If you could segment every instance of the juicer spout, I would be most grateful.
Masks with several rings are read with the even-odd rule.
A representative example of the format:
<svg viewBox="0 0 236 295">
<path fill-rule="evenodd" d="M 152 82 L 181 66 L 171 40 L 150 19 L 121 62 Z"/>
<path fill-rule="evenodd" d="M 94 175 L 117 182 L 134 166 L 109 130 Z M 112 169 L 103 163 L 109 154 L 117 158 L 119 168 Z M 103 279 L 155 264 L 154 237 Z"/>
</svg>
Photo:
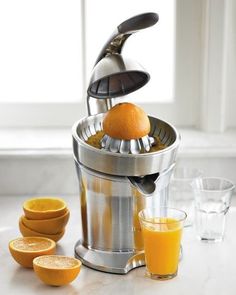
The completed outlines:
<svg viewBox="0 0 236 295">
<path fill-rule="evenodd" d="M 173 163 L 170 167 L 161 173 L 156 173 L 140 177 L 134 176 L 129 176 L 128 178 L 132 185 L 143 195 L 148 197 L 152 195 L 160 190 L 164 190 L 162 189 L 167 187 L 170 181 L 170 179 L 175 163 Z"/>
<path fill-rule="evenodd" d="M 159 173 L 154 173 L 156 174 L 147 175 L 142 177 L 138 177 L 134 176 L 128 177 L 129 181 L 138 189 L 138 191 L 142 193 L 143 195 L 148 196 L 154 193 L 156 189 L 156 184 L 155 182 L 159 175 Z"/>
</svg>

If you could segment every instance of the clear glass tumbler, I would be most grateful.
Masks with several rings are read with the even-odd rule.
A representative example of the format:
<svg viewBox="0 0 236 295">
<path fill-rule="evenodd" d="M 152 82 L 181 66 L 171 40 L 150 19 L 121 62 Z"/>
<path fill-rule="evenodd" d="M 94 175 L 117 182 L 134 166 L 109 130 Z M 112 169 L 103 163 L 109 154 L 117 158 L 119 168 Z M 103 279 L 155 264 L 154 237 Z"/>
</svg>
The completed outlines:
<svg viewBox="0 0 236 295">
<path fill-rule="evenodd" d="M 224 237 L 225 229 L 226 215 L 229 209 L 232 195 L 235 187 L 231 181 L 221 178 L 206 177 L 195 180 L 192 185 L 194 191 L 195 199 L 195 227 L 198 238 L 203 241 L 210 242 L 218 242 L 222 241 Z"/>
<path fill-rule="evenodd" d="M 160 208 L 151 208 L 145 209 L 139 212 L 139 217 L 143 236 L 147 276 L 153 279 L 162 280 L 171 279 L 177 275 L 180 252 L 183 224 L 186 218 L 186 214 L 184 211 L 166 207 Z"/>
<path fill-rule="evenodd" d="M 202 176 L 202 172 L 196 168 L 180 167 L 176 167 L 173 172 L 170 183 L 169 188 L 169 193 L 168 206 L 174 208 L 178 209 L 183 210 L 187 213 L 187 218 L 184 225 L 185 227 L 193 225 L 194 215 L 194 195 L 192 186 L 192 182 L 198 179 Z"/>
</svg>

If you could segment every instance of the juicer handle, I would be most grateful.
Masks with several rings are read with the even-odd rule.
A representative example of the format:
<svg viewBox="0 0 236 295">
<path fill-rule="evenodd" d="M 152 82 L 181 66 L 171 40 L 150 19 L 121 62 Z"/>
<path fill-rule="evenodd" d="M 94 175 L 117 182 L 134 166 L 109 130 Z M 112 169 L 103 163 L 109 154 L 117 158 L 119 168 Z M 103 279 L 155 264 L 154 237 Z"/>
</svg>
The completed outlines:
<svg viewBox="0 0 236 295">
<path fill-rule="evenodd" d="M 120 54 L 122 50 L 124 44 L 128 37 L 139 30 L 147 28 L 156 24 L 159 18 L 158 14 L 154 13 L 144 13 L 135 16 L 126 20 L 119 25 L 105 44 L 97 58 L 95 65 L 104 57 L 108 54 Z"/>
<path fill-rule="evenodd" d="M 147 28 L 156 24 L 159 18 L 158 14 L 154 13 L 145 13 L 138 15 L 131 18 L 121 23 L 118 27 L 118 32 L 122 34 L 131 34 L 139 30 Z"/>
</svg>

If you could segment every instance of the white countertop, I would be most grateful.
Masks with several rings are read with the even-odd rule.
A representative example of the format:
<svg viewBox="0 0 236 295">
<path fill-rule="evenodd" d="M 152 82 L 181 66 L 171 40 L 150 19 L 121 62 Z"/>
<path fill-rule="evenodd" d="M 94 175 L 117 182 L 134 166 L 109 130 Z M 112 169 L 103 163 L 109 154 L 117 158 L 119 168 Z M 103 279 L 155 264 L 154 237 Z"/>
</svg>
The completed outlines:
<svg viewBox="0 0 236 295">
<path fill-rule="evenodd" d="M 0 197 L 0 294 L 26 295 L 31 294 L 45 294 L 68 295 L 72 294 L 85 295 L 102 295 L 117 294 L 128 295 L 137 294 L 150 295 L 154 294 L 169 295 L 236 295 L 236 207 L 232 207 L 228 215 L 228 221 L 226 235 L 224 242 L 217 244 L 206 244 L 198 241 L 195 237 L 193 228 L 186 228 L 182 245 L 183 245 L 184 253 L 183 259 L 180 263 L 178 276 L 172 280 L 164 281 L 154 281 L 144 276 L 145 271 L 144 267 L 138 268 L 133 270 L 126 275 L 116 275 L 99 272 L 83 266 L 80 274 L 74 282 L 69 285 L 62 287 L 52 287 L 44 285 L 36 276 L 32 270 L 21 267 L 13 260 L 8 250 L 8 242 L 21 235 L 18 229 L 18 219 L 22 213 L 22 204 L 26 197 Z M 71 212 L 70 220 L 67 226 L 66 234 L 58 244 L 57 250 L 58 254 L 61 254 L 73 256 L 74 245 L 80 236 L 80 227 L 79 204 L 78 196 L 64 197 L 67 202 Z"/>
</svg>

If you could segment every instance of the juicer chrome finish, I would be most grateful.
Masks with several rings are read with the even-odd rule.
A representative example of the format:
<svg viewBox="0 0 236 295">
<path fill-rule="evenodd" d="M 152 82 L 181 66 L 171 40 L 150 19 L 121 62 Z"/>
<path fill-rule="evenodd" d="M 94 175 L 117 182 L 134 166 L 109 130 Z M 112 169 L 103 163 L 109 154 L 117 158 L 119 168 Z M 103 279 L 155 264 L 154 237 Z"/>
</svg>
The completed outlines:
<svg viewBox="0 0 236 295">
<path fill-rule="evenodd" d="M 135 91 L 142 87 L 149 81 L 150 77 L 149 73 L 143 69 L 141 65 L 134 60 L 126 58 L 121 55 L 124 44 L 131 35 L 143 29 L 147 28 L 156 24 L 159 18 L 156 13 L 144 13 L 131 18 L 123 22 L 117 27 L 100 52 L 94 66 L 87 92 L 88 93 L 87 100 L 88 115 L 106 112 L 114 102 L 114 98 L 118 98 Z"/>
<path fill-rule="evenodd" d="M 80 190 L 81 213 L 82 229 L 82 237 L 75 246 L 75 256 L 82 260 L 83 264 L 95 269 L 107 272 L 124 274 L 134 268 L 145 264 L 143 253 L 143 244 L 140 224 L 138 218 L 139 211 L 147 207 L 153 206 L 157 208 L 165 204 L 167 197 L 167 190 L 170 178 L 174 165 L 160 175 L 156 175 L 155 182 L 155 190 L 146 196 L 143 192 L 143 187 L 132 183 L 129 177 L 108 175 L 90 169 L 76 162 L 76 167 L 79 180 Z"/>
<path fill-rule="evenodd" d="M 111 152 L 125 154 L 139 154 L 143 149 L 145 152 L 149 152 L 152 146 L 155 142 L 154 138 L 147 135 L 139 139 L 124 140 L 116 139 L 113 138 L 105 134 L 102 139 L 101 142 L 101 147 L 106 150 Z"/>
<path fill-rule="evenodd" d="M 124 274 L 134 268 L 145 264 L 140 224 L 138 220 L 138 212 L 147 207 L 158 207 L 166 205 L 168 193 L 168 186 L 175 163 L 175 159 L 180 140 L 180 136 L 174 127 L 165 122 L 149 116 L 151 127 L 150 136 L 158 136 L 162 142 L 166 144 L 167 148 L 156 152 L 136 155 L 113 153 L 90 146 L 85 142 L 89 137 L 102 129 L 102 121 L 105 114 L 99 114 L 79 120 L 73 127 L 73 141 L 74 155 L 80 187 L 80 193 L 82 225 L 82 239 L 75 245 L 75 256 L 82 260 L 83 264 L 95 269 L 107 272 Z"/>
<path fill-rule="evenodd" d="M 145 265 L 144 251 L 137 252 L 133 251 L 121 252 L 101 251 L 99 250 L 89 249 L 83 246 L 82 240 L 79 240 L 75 246 L 75 257 L 81 260 L 83 264 L 91 268 L 102 271 L 107 272 L 119 274 L 125 274 L 134 268 L 139 267 Z"/>
<path fill-rule="evenodd" d="M 112 54 L 108 53 L 105 57 L 96 64 L 93 71 L 88 92 L 89 95 L 98 99 L 114 98 L 114 97 L 126 95 L 140 88 L 146 84 L 149 80 L 150 76 L 139 63 L 130 59 L 124 57 L 117 53 Z"/>
<path fill-rule="evenodd" d="M 161 172 L 169 168 L 174 163 L 180 140 L 180 136 L 176 129 L 171 125 L 159 119 L 149 116 L 151 128 L 149 136 L 153 137 L 158 136 L 163 144 L 167 146 L 166 148 L 157 152 L 140 154 L 137 155 L 133 154 L 128 154 L 112 153 L 103 149 L 98 149 L 87 144 L 86 141 L 90 136 L 96 134 L 96 132 L 102 130 L 102 122 L 105 114 L 99 114 L 82 119 L 75 123 L 72 129 L 74 156 L 76 161 L 89 168 L 103 173 L 120 176 L 140 176 L 154 174 L 157 172 Z"/>
<path fill-rule="evenodd" d="M 134 268 L 145 264 L 143 253 L 143 242 L 138 214 L 143 208 L 152 207 L 161 207 L 167 205 L 168 187 L 172 171 L 175 164 L 176 153 L 180 142 L 180 137 L 176 129 L 171 125 L 157 118 L 149 117 L 151 128 L 149 137 L 159 137 L 162 143 L 166 145 L 165 149 L 155 152 L 139 154 L 110 152 L 119 148 L 117 143 L 111 145 L 104 141 L 102 144 L 108 149 L 98 149 L 85 143 L 90 136 L 103 129 L 102 123 L 105 112 L 117 103 L 121 101 L 123 96 L 136 90 L 145 85 L 149 80 L 150 76 L 137 62 L 123 57 L 121 53 L 124 45 L 129 36 L 138 31 L 154 25 L 158 20 L 158 15 L 154 13 L 145 13 L 129 19 L 119 25 L 100 53 L 95 64 L 88 88 L 87 105 L 89 116 L 76 122 L 72 128 L 74 157 L 79 183 L 82 230 L 82 236 L 75 246 L 75 256 L 81 259 L 84 264 L 95 269 L 107 272 L 124 274 Z M 139 147 L 136 141 L 134 150 L 124 142 L 122 151 L 138 151 Z M 144 138 L 143 145 L 148 149 L 151 143 L 147 146 Z"/>
</svg>

